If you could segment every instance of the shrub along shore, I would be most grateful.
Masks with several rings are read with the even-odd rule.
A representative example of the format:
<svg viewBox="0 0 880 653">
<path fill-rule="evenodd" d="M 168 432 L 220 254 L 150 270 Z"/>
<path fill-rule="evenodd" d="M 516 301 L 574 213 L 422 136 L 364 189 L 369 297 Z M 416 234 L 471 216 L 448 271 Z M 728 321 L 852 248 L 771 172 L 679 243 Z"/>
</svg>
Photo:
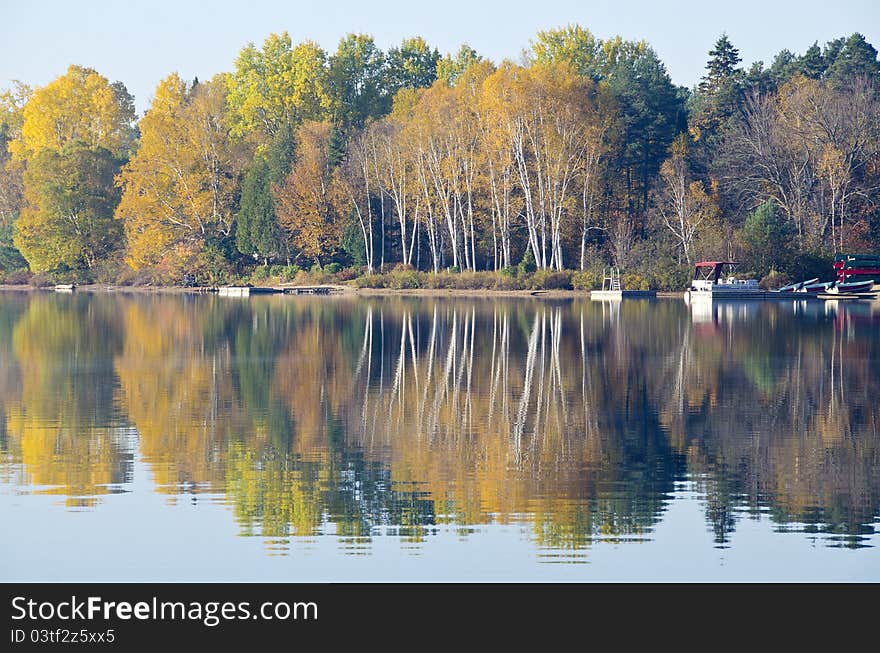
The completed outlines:
<svg viewBox="0 0 880 653">
<path fill-rule="evenodd" d="M 466 271 L 446 270 L 435 273 L 422 271 L 398 264 L 382 272 L 368 273 L 362 268 L 339 269 L 333 265 L 305 270 L 292 266 L 260 266 L 242 275 L 225 275 L 221 278 L 209 280 L 190 278 L 181 283 L 169 283 L 149 275 L 122 274 L 117 278 L 90 278 L 71 273 L 33 274 L 23 271 L 0 276 L 0 286 L 7 288 L 45 288 L 60 284 L 76 283 L 82 286 L 153 289 L 173 288 L 212 287 L 227 285 L 247 285 L 260 287 L 330 285 L 349 287 L 353 289 L 398 290 L 520 291 L 553 290 L 589 291 L 601 288 L 604 270 L 600 268 L 584 270 L 526 270 L 519 266 L 497 271 Z M 686 267 L 669 270 L 623 272 L 621 276 L 623 288 L 633 290 L 683 291 L 686 287 L 690 271 Z"/>
</svg>

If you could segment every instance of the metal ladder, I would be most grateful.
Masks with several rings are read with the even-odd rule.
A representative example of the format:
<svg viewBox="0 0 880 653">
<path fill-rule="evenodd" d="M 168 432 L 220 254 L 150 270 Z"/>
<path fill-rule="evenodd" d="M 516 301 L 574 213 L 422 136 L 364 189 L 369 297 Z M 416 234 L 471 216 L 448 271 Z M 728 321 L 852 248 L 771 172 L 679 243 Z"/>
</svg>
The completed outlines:
<svg viewBox="0 0 880 653">
<path fill-rule="evenodd" d="M 603 276 L 602 291 L 621 291 L 622 289 L 620 278 L 620 273 L 619 268 L 612 267 L 608 268 L 603 268 Z"/>
</svg>

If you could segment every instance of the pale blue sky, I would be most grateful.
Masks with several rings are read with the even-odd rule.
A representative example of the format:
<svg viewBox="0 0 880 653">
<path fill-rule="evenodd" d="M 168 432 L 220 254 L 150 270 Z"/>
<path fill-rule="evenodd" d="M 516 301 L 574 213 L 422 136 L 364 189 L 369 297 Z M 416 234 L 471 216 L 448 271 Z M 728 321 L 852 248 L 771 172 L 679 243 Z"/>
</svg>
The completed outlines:
<svg viewBox="0 0 880 653">
<path fill-rule="evenodd" d="M 782 47 L 800 53 L 812 44 L 859 31 L 876 47 L 880 47 L 880 3 L 876 0 L 784 0 L 738 0 L 716 4 L 710 0 L 668 0 L 660 3 L 643 0 L 535 0 L 531 2 L 486 0 L 403 1 L 335 0 L 282 2 L 270 0 L 152 1 L 0 0 L 0 88 L 7 88 L 13 78 L 38 86 L 63 73 L 70 62 L 92 67 L 113 80 L 122 80 L 135 96 L 139 111 L 146 109 L 157 82 L 172 71 L 204 79 L 230 69 L 238 51 L 250 40 L 259 44 L 269 33 L 287 30 L 295 41 L 311 38 L 330 51 L 347 32 L 368 32 L 384 50 L 407 36 L 420 35 L 443 52 L 455 50 L 464 41 L 490 59 L 516 58 L 538 30 L 578 22 L 601 38 L 619 34 L 630 39 L 645 39 L 655 48 L 675 83 L 691 86 L 701 77 L 707 53 L 721 32 L 726 31 L 747 64 L 760 59 L 768 63 Z"/>
</svg>

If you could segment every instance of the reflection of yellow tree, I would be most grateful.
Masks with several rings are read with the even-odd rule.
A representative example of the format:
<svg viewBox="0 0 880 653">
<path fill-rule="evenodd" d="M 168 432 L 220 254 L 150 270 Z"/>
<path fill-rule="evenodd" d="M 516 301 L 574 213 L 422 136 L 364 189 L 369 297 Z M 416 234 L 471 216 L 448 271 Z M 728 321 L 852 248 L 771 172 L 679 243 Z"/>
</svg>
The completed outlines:
<svg viewBox="0 0 880 653">
<path fill-rule="evenodd" d="M 277 537 L 312 535 L 316 533 L 321 523 L 323 503 L 321 499 L 322 477 L 324 471 L 318 465 L 292 466 L 282 457 L 263 458 L 256 452 L 241 443 L 235 443 L 229 448 L 226 492 L 234 508 L 236 519 L 242 526 L 245 534 L 259 533 L 264 536 Z"/>
<path fill-rule="evenodd" d="M 613 482 L 631 455 L 613 423 L 600 426 L 600 409 L 627 410 L 625 394 L 615 397 L 613 382 L 608 379 L 602 357 L 590 355 L 588 342 L 563 335 L 578 333 L 570 311 L 543 305 L 532 311 L 499 304 L 486 310 L 486 306 L 439 304 L 424 312 L 405 305 L 393 313 L 385 302 L 381 308 L 368 312 L 364 334 L 366 362 L 358 365 L 354 384 L 364 397 L 352 396 L 358 421 L 349 423 L 348 434 L 370 455 L 388 459 L 396 483 L 424 488 L 441 517 L 463 525 L 524 518 L 534 521 L 538 541 L 556 546 L 581 546 L 593 536 L 640 532 L 654 520 L 652 501 L 618 492 Z M 643 432 L 632 439 L 651 437 Z"/>
<path fill-rule="evenodd" d="M 224 470 L 222 458 L 228 436 L 235 431 L 238 413 L 235 409 L 228 367 L 229 352 L 205 336 L 205 330 L 212 321 L 222 324 L 224 315 L 206 303 L 195 303 L 177 297 L 125 302 L 123 309 L 125 344 L 114 361 L 122 392 L 122 401 L 139 435 L 141 452 L 146 462 L 150 463 L 159 491 L 176 494 L 182 485 L 193 486 L 193 491 L 206 484 L 211 487 L 223 484 Z"/>
<path fill-rule="evenodd" d="M 9 436 L 18 441 L 23 462 L 32 484 L 46 487 L 45 492 L 68 495 L 68 505 L 92 505 L 96 496 L 112 491 L 112 486 L 126 481 L 129 460 L 122 437 L 122 424 L 113 414 L 112 390 L 113 382 L 112 369 L 105 358 L 118 346 L 118 327 L 113 321 L 112 310 L 106 302 L 85 298 L 33 297 L 24 316 L 16 324 L 12 338 L 12 346 L 21 371 L 21 402 L 8 407 L 6 425 Z"/>
</svg>

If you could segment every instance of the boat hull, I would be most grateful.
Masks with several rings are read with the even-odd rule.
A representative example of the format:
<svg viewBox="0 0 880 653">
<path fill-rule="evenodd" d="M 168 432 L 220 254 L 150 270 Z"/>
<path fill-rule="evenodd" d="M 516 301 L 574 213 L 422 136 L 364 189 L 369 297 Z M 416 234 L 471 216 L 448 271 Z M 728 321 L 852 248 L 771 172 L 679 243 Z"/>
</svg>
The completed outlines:
<svg viewBox="0 0 880 653">
<path fill-rule="evenodd" d="M 867 280 L 867 281 L 855 283 L 838 283 L 832 287 L 828 288 L 825 292 L 827 294 L 845 294 L 870 292 L 874 285 L 874 280 Z"/>
</svg>

